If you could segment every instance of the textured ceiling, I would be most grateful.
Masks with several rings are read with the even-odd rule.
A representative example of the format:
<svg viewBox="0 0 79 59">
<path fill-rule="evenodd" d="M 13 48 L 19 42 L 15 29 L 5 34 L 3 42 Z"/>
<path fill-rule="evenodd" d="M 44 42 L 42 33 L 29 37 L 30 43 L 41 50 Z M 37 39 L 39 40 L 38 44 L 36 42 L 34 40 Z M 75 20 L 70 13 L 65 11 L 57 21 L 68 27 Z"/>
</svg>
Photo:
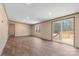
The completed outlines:
<svg viewBox="0 0 79 59">
<path fill-rule="evenodd" d="M 6 10 L 9 20 L 17 21 L 25 23 L 32 24 L 38 23 L 44 21 L 58 17 L 68 15 L 74 13 L 79 12 L 79 4 L 77 3 L 33 3 L 29 4 L 23 3 L 6 3 L 4 4 L 6 9 Z"/>
</svg>

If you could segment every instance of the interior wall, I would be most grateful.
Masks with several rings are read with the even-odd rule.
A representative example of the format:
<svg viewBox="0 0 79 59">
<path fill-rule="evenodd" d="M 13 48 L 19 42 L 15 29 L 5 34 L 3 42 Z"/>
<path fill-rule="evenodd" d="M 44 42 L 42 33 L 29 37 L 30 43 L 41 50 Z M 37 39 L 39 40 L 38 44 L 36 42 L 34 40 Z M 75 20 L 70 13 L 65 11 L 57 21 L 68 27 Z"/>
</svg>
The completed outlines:
<svg viewBox="0 0 79 59">
<path fill-rule="evenodd" d="M 8 20 L 6 15 L 5 12 L 3 5 L 3 4 L 0 3 L 0 56 L 1 54 L 3 49 L 8 39 Z"/>
<path fill-rule="evenodd" d="M 75 17 L 75 47 L 79 48 L 79 15 L 78 13 Z"/>
<path fill-rule="evenodd" d="M 35 25 L 32 26 L 32 35 L 42 38 L 46 40 L 51 40 L 51 21 L 47 21 L 49 22 L 40 23 L 40 33 L 37 33 L 35 30 Z"/>
<path fill-rule="evenodd" d="M 11 23 L 15 24 L 15 36 L 27 36 L 31 35 L 31 25 L 19 23 L 10 21 L 8 22 Z"/>
<path fill-rule="evenodd" d="M 29 25 L 22 24 L 16 23 L 15 26 L 15 36 L 26 36 L 31 35 L 31 26 Z"/>
</svg>

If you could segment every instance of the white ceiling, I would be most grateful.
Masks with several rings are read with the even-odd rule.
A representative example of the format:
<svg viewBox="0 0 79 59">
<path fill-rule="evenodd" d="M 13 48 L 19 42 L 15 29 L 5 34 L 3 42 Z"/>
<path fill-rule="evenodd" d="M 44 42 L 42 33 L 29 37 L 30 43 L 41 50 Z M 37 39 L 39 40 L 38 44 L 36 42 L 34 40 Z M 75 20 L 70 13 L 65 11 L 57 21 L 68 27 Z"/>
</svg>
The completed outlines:
<svg viewBox="0 0 79 59">
<path fill-rule="evenodd" d="M 24 3 L 6 3 L 4 4 L 6 9 L 6 10 L 9 20 L 17 21 L 25 23 L 32 24 L 38 23 L 44 21 L 58 17 L 63 16 L 77 12 L 79 12 L 79 3 L 62 3 L 64 4 L 60 3 L 32 3 L 28 4 Z"/>
</svg>

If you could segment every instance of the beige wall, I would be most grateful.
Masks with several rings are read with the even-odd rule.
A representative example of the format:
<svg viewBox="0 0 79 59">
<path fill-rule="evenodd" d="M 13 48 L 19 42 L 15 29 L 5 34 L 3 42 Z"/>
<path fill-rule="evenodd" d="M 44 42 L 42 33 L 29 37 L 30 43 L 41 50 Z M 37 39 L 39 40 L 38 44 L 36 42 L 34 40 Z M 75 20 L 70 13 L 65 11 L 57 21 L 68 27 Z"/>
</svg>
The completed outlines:
<svg viewBox="0 0 79 59">
<path fill-rule="evenodd" d="M 8 38 L 8 22 L 4 9 L 2 4 L 0 2 L 0 56 L 5 45 Z"/>
<path fill-rule="evenodd" d="M 51 21 L 47 21 L 49 22 L 40 23 L 40 26 L 41 30 L 40 28 L 40 33 L 36 33 L 35 30 L 35 26 L 36 25 L 32 26 L 32 35 L 42 38 L 47 40 L 51 40 Z"/>
<path fill-rule="evenodd" d="M 79 48 L 79 15 L 78 13 L 75 17 L 75 47 Z"/>
<path fill-rule="evenodd" d="M 31 25 L 25 24 L 14 22 L 9 21 L 9 23 L 11 23 L 15 24 L 15 36 L 26 36 L 31 35 Z"/>
<path fill-rule="evenodd" d="M 17 23 L 15 25 L 15 36 L 26 36 L 31 35 L 31 27 L 32 26 L 23 24 Z"/>
</svg>

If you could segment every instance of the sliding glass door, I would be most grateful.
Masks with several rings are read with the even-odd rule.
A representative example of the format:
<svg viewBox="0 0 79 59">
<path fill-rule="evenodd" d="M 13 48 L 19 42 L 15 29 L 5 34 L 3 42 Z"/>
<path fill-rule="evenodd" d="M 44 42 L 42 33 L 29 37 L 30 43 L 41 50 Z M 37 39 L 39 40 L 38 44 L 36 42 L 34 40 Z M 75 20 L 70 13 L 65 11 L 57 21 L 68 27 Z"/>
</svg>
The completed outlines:
<svg viewBox="0 0 79 59">
<path fill-rule="evenodd" d="M 52 36 L 54 41 L 56 41 L 68 44 L 73 45 L 74 45 L 74 18 L 69 18 L 71 19 L 60 20 L 62 21 L 57 21 L 53 22 L 53 36 Z"/>
</svg>

